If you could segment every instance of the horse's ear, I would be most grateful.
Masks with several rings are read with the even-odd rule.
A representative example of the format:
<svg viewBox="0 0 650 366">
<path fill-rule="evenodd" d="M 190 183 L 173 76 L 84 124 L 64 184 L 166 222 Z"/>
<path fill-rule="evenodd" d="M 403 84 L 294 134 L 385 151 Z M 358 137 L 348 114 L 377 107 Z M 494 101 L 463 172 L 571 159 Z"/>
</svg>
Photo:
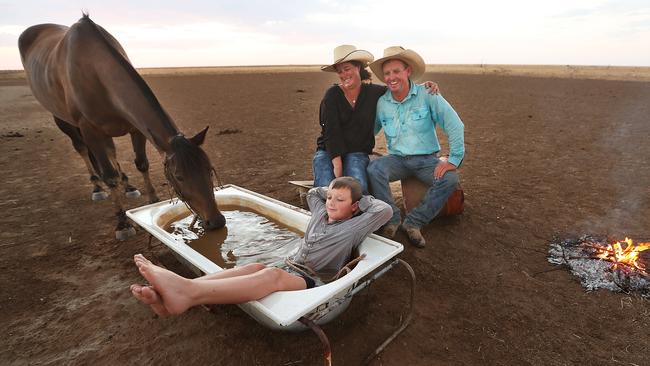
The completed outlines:
<svg viewBox="0 0 650 366">
<path fill-rule="evenodd" d="M 203 144 L 209 126 L 206 126 L 206 128 L 189 139 L 191 142 L 197 146 L 199 146 Z"/>
</svg>

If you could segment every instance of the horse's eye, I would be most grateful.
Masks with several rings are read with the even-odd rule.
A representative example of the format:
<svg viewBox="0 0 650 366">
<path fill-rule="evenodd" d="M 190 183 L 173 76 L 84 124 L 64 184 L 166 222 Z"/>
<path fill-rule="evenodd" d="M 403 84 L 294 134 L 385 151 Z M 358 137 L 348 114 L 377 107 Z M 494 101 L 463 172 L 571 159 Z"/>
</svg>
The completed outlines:
<svg viewBox="0 0 650 366">
<path fill-rule="evenodd" d="M 183 181 L 183 177 L 179 175 L 176 175 L 175 177 L 177 181 L 181 182 Z"/>
</svg>

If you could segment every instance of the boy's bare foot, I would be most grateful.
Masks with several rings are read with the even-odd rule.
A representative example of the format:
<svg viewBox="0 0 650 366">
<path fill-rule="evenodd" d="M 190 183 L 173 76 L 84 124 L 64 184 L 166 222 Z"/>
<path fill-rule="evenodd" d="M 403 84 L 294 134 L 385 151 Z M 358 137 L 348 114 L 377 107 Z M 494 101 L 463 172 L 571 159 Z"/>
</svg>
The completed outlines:
<svg viewBox="0 0 650 366">
<path fill-rule="evenodd" d="M 140 254 L 134 255 L 134 261 L 143 277 L 149 282 L 151 286 L 132 286 L 132 293 L 135 290 L 134 296 L 143 302 L 148 301 L 154 311 L 161 316 L 174 315 L 182 313 L 192 306 L 192 300 L 189 291 L 190 287 L 189 280 L 182 277 L 166 269 L 155 265 Z"/>
<path fill-rule="evenodd" d="M 154 289 L 149 286 L 142 285 L 136 284 L 132 284 L 130 289 L 134 297 L 144 304 L 149 305 L 154 312 L 158 315 L 162 317 L 166 317 L 170 315 L 166 308 L 165 308 L 159 295 L 155 291 Z"/>
</svg>

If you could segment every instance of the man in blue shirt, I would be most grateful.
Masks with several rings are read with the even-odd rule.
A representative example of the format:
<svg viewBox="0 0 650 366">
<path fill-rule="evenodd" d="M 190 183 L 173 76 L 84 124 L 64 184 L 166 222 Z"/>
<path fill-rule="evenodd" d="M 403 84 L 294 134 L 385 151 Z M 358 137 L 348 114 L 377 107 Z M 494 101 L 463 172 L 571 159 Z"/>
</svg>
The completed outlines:
<svg viewBox="0 0 650 366">
<path fill-rule="evenodd" d="M 384 50 L 384 56 L 370 64 L 370 68 L 379 79 L 386 83 L 388 90 L 378 101 L 375 125 L 375 135 L 383 128 L 389 154 L 372 161 L 368 167 L 369 185 L 374 196 L 390 204 L 393 210 L 393 216 L 384 229 L 384 234 L 392 238 L 400 226 L 401 218 L 399 208 L 395 205 L 388 183 L 413 176 L 429 186 L 428 190 L 421 203 L 405 216 L 401 227 L 407 234 L 412 244 L 418 247 L 425 247 L 425 241 L 420 231 L 422 227 L 430 222 L 439 212 L 458 185 L 459 179 L 456 170 L 464 159 L 464 125 L 455 111 L 441 95 L 431 95 L 421 86 L 414 83 L 425 71 L 425 61 L 415 52 L 398 46 L 393 46 Z M 435 131 L 438 126 L 444 131 L 449 140 L 450 153 L 447 159 L 436 157 L 441 148 Z"/>
</svg>

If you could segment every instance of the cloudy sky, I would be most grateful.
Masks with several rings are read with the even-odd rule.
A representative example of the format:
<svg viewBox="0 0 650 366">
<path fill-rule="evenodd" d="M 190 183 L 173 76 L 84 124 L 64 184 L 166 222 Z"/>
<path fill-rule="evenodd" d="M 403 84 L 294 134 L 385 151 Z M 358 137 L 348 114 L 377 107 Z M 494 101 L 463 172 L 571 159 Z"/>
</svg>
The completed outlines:
<svg viewBox="0 0 650 366">
<path fill-rule="evenodd" d="M 399 45 L 416 50 L 430 64 L 532 64 L 650 66 L 650 0 L 555 0 L 533 1 L 506 0 L 478 1 L 469 0 L 369 1 L 306 0 L 172 1 L 75 0 L 65 1 L 0 1 L 0 69 L 22 69 L 17 48 L 17 38 L 24 29 L 31 25 L 43 23 L 73 24 L 80 18 L 82 10 L 87 10 L 95 22 L 101 25 L 118 39 L 136 67 L 253 65 L 322 64 L 331 62 L 333 48 L 341 43 L 353 44 L 380 57 L 386 46 Z"/>
</svg>

